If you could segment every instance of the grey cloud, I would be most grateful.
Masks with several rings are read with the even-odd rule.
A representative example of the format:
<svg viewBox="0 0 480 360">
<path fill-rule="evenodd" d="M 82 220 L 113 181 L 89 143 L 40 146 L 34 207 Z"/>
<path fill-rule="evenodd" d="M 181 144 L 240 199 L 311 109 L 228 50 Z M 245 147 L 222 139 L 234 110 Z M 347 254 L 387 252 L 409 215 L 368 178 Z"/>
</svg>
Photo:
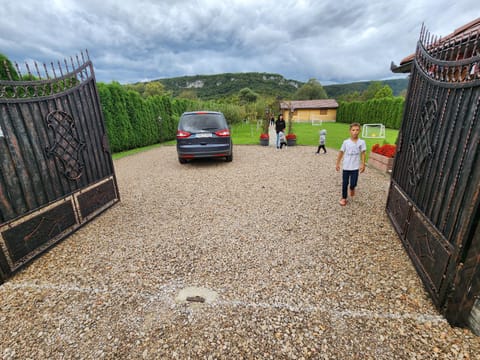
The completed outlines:
<svg viewBox="0 0 480 360">
<path fill-rule="evenodd" d="M 321 81 L 353 81 L 385 78 L 391 76 L 389 65 L 392 60 L 397 62 L 414 50 L 422 21 L 435 33 L 445 35 L 467 22 L 473 20 L 472 9 L 478 7 L 475 0 L 460 0 L 453 3 L 446 0 L 364 1 L 352 0 L 323 1 L 295 0 L 234 0 L 222 2 L 214 0 L 183 0 L 179 1 L 127 0 L 120 2 L 112 0 L 64 0 L 60 2 L 25 0 L 14 6 L 12 1 L 0 0 L 0 4 L 6 15 L 0 24 L 0 51 L 16 62 L 33 59 L 43 62 L 61 60 L 87 48 L 95 67 L 98 80 L 107 82 L 115 80 L 123 83 L 185 75 L 256 71 L 280 73 L 288 78 L 304 81 L 314 77 Z"/>
</svg>

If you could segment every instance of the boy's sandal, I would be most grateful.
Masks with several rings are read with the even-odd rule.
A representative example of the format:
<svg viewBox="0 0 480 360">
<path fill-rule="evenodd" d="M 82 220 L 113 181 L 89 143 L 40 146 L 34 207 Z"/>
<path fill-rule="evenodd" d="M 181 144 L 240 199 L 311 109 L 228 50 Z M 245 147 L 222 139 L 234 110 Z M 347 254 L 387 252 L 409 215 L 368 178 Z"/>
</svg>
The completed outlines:
<svg viewBox="0 0 480 360">
<path fill-rule="evenodd" d="M 339 203 L 341 206 L 345 206 L 347 204 L 347 200 L 342 198 L 339 202 Z"/>
</svg>

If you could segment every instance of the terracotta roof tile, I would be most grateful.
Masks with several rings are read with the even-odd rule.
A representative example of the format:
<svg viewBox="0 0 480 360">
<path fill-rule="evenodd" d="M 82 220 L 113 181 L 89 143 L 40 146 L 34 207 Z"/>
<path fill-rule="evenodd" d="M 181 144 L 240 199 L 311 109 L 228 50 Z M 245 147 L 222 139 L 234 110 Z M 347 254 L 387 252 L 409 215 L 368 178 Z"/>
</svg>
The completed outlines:
<svg viewBox="0 0 480 360">
<path fill-rule="evenodd" d="M 452 33 L 440 38 L 434 45 L 439 45 L 444 43 L 448 41 L 454 40 L 455 42 L 459 41 L 466 40 L 471 33 L 476 31 L 480 31 L 480 17 L 458 28 Z M 400 66 L 410 62 L 414 59 L 416 53 L 412 53 L 400 61 Z"/>
</svg>

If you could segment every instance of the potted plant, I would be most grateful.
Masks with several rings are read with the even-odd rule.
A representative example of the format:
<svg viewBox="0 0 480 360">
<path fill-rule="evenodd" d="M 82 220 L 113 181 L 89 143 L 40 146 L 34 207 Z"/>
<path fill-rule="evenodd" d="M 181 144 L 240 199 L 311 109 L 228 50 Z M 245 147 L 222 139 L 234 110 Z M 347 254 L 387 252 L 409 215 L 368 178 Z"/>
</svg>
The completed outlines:
<svg viewBox="0 0 480 360">
<path fill-rule="evenodd" d="M 260 145 L 264 146 L 268 146 L 269 144 L 269 134 L 267 133 L 261 133 L 260 136 Z"/>
<path fill-rule="evenodd" d="M 263 119 L 262 128 L 262 132 L 260 135 L 260 145 L 264 146 L 268 146 L 269 144 L 269 136 L 270 112 L 268 108 L 265 111 L 265 118 Z"/>
<path fill-rule="evenodd" d="M 381 171 L 386 172 L 390 172 L 392 171 L 394 159 L 396 151 L 396 145 L 389 144 L 385 144 L 381 146 L 378 144 L 373 144 L 369 157 L 368 165 L 373 167 Z"/>
<path fill-rule="evenodd" d="M 292 133 L 288 133 L 286 136 L 287 142 L 287 146 L 292 146 L 296 145 L 296 139 L 297 139 L 296 135 Z"/>
</svg>

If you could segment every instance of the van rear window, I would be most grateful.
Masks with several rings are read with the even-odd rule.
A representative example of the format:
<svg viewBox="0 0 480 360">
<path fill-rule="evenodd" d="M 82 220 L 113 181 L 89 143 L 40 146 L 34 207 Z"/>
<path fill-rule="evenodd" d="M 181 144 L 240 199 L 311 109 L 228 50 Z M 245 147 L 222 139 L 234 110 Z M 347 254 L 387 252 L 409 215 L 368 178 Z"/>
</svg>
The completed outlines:
<svg viewBox="0 0 480 360">
<path fill-rule="evenodd" d="M 194 114 L 187 114 L 182 116 L 180 120 L 179 129 L 190 132 L 205 131 L 213 131 L 221 129 L 225 129 L 227 126 L 225 119 L 219 114 L 213 114 L 198 113 Z"/>
</svg>

